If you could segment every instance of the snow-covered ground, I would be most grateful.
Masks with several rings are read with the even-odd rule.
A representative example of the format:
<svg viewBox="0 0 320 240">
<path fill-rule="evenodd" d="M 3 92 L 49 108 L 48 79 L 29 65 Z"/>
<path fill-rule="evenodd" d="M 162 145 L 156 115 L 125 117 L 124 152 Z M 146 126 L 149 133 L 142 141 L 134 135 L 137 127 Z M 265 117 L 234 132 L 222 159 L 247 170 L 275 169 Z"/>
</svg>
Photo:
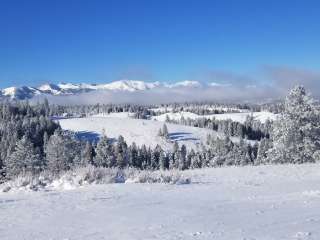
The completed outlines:
<svg viewBox="0 0 320 240">
<path fill-rule="evenodd" d="M 230 240 L 239 239 L 243 240 L 254 239 L 274 240 L 287 239 L 320 239 L 320 165 L 277 165 L 279 166 L 235 167 L 212 169 L 196 170 L 185 173 L 192 175 L 192 183 L 188 185 L 150 184 L 118 184 L 94 185 L 68 191 L 60 191 L 13 193 L 0 193 L 0 240 L 21 240 L 47 239 L 58 240 L 66 239 L 73 240 L 87 240 L 106 239 L 110 240 L 127 239 L 133 240 L 152 239 L 181 239 L 185 240 L 196 239 L 226 239 Z"/>
<path fill-rule="evenodd" d="M 165 122 L 168 116 L 170 120 L 180 120 L 182 117 L 186 119 L 188 118 L 193 119 L 197 119 L 201 117 L 205 117 L 194 113 L 182 111 L 180 112 L 175 112 L 177 113 L 170 112 L 162 114 L 157 116 L 154 116 L 150 119 L 160 121 Z"/>
<path fill-rule="evenodd" d="M 134 117 L 134 113 L 126 112 L 113 112 L 108 114 L 106 113 L 102 113 L 94 115 L 91 116 L 93 117 L 97 117 L 114 118 L 132 118 Z"/>
<path fill-rule="evenodd" d="M 172 142 L 166 140 L 158 136 L 158 130 L 163 127 L 163 123 L 158 121 L 135 119 L 127 118 L 127 113 L 120 113 L 122 114 L 112 115 L 108 115 L 100 117 L 96 117 L 64 119 L 59 120 L 60 124 L 63 129 L 78 132 L 80 136 L 87 138 L 91 138 L 92 136 L 101 135 L 104 129 L 106 134 L 109 138 L 117 139 L 119 135 L 122 135 L 127 142 L 131 144 L 133 142 L 140 146 L 143 144 L 154 148 L 158 144 L 165 149 L 171 149 L 173 145 Z M 216 136 L 223 137 L 223 135 L 214 131 L 210 130 L 174 124 L 167 124 L 169 135 L 171 141 L 178 141 L 179 144 L 185 144 L 188 149 L 195 149 L 201 142 L 205 143 L 207 135 L 210 134 L 214 137 Z M 232 138 L 233 141 L 237 141 L 237 138 Z"/>
<path fill-rule="evenodd" d="M 210 115 L 213 117 L 218 120 L 225 120 L 230 119 L 233 121 L 243 123 L 246 121 L 247 116 L 251 116 L 251 113 L 254 119 L 264 123 L 267 121 L 265 120 L 274 120 L 276 119 L 276 115 L 274 113 L 268 112 L 257 112 L 249 113 L 243 112 L 245 113 L 232 113 L 218 114 Z"/>
<path fill-rule="evenodd" d="M 218 120 L 225 120 L 230 119 L 237 122 L 244 123 L 247 117 L 252 115 L 253 116 L 255 120 L 261 121 L 262 123 L 266 122 L 267 119 L 271 120 L 275 120 L 277 116 L 273 113 L 269 112 L 256 112 L 250 113 L 252 112 L 231 113 L 218 114 L 204 115 L 198 115 L 194 113 L 188 112 L 179 112 L 175 113 L 169 112 L 170 113 L 165 113 L 158 116 L 155 116 L 151 118 L 154 120 L 161 121 L 165 121 L 167 117 L 167 116 L 172 120 L 180 120 L 182 116 L 186 119 L 188 118 L 192 119 L 203 118 L 214 118 Z"/>
</svg>

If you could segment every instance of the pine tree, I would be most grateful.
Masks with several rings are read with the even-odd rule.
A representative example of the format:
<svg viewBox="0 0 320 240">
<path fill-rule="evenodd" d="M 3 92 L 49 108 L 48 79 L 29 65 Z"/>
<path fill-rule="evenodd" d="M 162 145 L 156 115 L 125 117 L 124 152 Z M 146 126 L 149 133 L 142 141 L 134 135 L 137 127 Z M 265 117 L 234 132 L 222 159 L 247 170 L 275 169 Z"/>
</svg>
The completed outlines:
<svg viewBox="0 0 320 240">
<path fill-rule="evenodd" d="M 166 124 L 164 124 L 162 130 L 162 136 L 167 139 L 169 138 L 169 136 L 168 129 Z"/>
<path fill-rule="evenodd" d="M 138 162 L 138 150 L 137 146 L 135 142 L 133 142 L 131 146 L 129 148 L 128 165 L 134 167 L 138 167 L 139 169 Z"/>
<path fill-rule="evenodd" d="M 158 169 L 158 160 L 159 162 L 158 158 L 158 154 L 156 150 L 154 150 L 153 152 L 152 150 L 151 156 L 150 169 L 154 170 Z"/>
<path fill-rule="evenodd" d="M 320 117 L 319 110 L 310 96 L 302 86 L 295 86 L 290 92 L 286 99 L 284 111 L 274 124 L 274 129 L 272 133 L 273 143 L 274 141 L 273 147 L 268 155 L 268 159 L 270 162 L 281 163 L 286 163 L 288 162 L 293 163 L 314 162 L 317 160 L 317 156 L 320 150 Z"/>
<path fill-rule="evenodd" d="M 21 173 L 29 172 L 31 173 L 35 173 L 40 171 L 43 166 L 41 164 L 40 157 L 29 138 L 25 136 L 22 139 L 17 142 L 14 152 L 12 153 L 5 163 L 6 168 L 6 172 L 8 176 L 15 176 Z"/>
<path fill-rule="evenodd" d="M 186 168 L 189 169 L 190 169 L 194 158 L 195 158 L 195 152 L 192 148 L 191 151 L 188 153 L 186 163 Z"/>
<path fill-rule="evenodd" d="M 120 135 L 118 138 L 116 146 L 115 154 L 116 156 L 116 163 L 119 168 L 123 168 L 127 166 L 128 162 L 128 158 L 127 145 L 123 137 L 123 136 Z"/>
<path fill-rule="evenodd" d="M 191 167 L 191 168 L 195 169 L 196 168 L 201 168 L 202 159 L 201 154 L 197 152 L 192 160 Z"/>
<path fill-rule="evenodd" d="M 180 155 L 179 157 L 180 154 L 179 145 L 177 141 L 175 141 L 173 147 L 173 151 L 172 156 L 173 164 L 172 168 L 177 169 L 178 169 L 179 165 L 179 159 Z"/>
<path fill-rule="evenodd" d="M 171 170 L 175 168 L 176 167 L 175 160 L 175 155 L 173 153 L 169 153 L 169 157 L 168 155 L 169 161 L 169 169 Z"/>
<path fill-rule="evenodd" d="M 179 154 L 179 170 L 185 170 L 186 168 L 186 160 L 187 150 L 185 145 L 183 144 L 181 147 Z"/>
<path fill-rule="evenodd" d="M 265 138 L 262 138 L 260 142 L 258 148 L 257 156 L 255 164 L 263 164 L 267 163 L 267 154 L 269 150 L 271 147 L 271 143 L 269 139 Z"/>
<path fill-rule="evenodd" d="M 111 167 L 112 163 L 110 162 L 111 148 L 109 141 L 106 135 L 104 134 L 100 139 L 97 145 L 96 150 L 96 155 L 93 160 L 94 165 L 98 167 Z"/>
<path fill-rule="evenodd" d="M 61 130 L 58 130 L 50 137 L 45 150 L 46 157 L 47 167 L 51 172 L 55 173 L 59 173 L 60 171 L 64 171 L 69 170 L 76 165 L 78 165 L 81 158 L 80 155 L 81 152 L 79 144 L 70 136 L 66 135 L 62 135 Z"/>
<path fill-rule="evenodd" d="M 162 171 L 163 170 L 167 169 L 169 164 L 168 161 L 167 157 L 162 149 L 160 153 L 159 163 L 159 167 Z"/>
<path fill-rule="evenodd" d="M 82 151 L 81 155 L 82 163 L 81 165 L 85 166 L 85 165 L 89 164 L 93 165 L 94 150 L 91 143 L 87 141 L 85 146 L 83 150 Z"/>
</svg>

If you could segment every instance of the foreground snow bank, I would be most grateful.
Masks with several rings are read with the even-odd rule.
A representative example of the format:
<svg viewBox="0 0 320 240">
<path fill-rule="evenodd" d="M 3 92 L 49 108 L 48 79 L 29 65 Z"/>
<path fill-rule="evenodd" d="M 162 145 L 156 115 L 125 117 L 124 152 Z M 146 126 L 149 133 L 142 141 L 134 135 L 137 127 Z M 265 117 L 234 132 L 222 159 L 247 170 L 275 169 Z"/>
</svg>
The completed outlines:
<svg viewBox="0 0 320 240">
<path fill-rule="evenodd" d="M 80 168 L 57 175 L 53 175 L 47 172 L 44 172 L 37 176 L 32 176 L 28 174 L 18 176 L 15 179 L 0 185 L 0 192 L 34 191 L 43 189 L 50 190 L 72 190 L 86 185 L 93 184 L 127 183 L 157 183 L 180 184 L 187 184 L 191 182 L 190 177 L 182 172 L 177 170 L 163 171 L 143 171 L 135 169 L 127 169 L 121 170 L 114 168 L 113 169 L 107 168 L 97 168 L 91 166 L 83 168 Z"/>
<path fill-rule="evenodd" d="M 5 194 L 0 194 L 0 240 L 23 240 L 45 239 L 60 240 L 64 239 L 75 240 L 117 240 L 121 239 L 138 240 L 150 239 L 159 240 L 179 239 L 188 240 L 210 240 L 214 239 L 225 240 L 316 240 L 320 239 L 320 164 L 306 164 L 304 165 L 289 165 L 233 167 L 194 170 L 184 173 L 192 177 L 192 184 L 183 185 L 171 184 L 96 184 L 81 187 L 71 191 L 39 191 L 30 193 L 24 192 Z"/>
</svg>

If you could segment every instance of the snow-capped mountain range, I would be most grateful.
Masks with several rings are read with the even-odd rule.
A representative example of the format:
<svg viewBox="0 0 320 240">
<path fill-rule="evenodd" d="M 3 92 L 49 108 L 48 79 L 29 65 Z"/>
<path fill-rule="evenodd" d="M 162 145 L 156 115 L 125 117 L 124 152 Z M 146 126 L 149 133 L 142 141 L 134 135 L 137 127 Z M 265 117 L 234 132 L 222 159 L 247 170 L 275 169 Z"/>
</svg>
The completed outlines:
<svg viewBox="0 0 320 240">
<path fill-rule="evenodd" d="M 133 80 L 120 80 L 109 83 L 103 84 L 89 84 L 83 83 L 79 84 L 67 83 L 52 84 L 50 83 L 42 85 L 38 87 L 31 87 L 27 86 L 17 87 L 11 87 L 0 90 L 0 97 L 21 100 L 29 99 L 35 96 L 42 95 L 71 95 L 93 91 L 101 91 L 105 90 L 114 91 L 126 91 L 130 92 L 139 91 L 144 91 L 157 88 L 199 88 L 204 86 L 200 82 L 196 81 L 185 81 L 173 83 L 152 82 L 148 82 Z M 212 83 L 210 83 L 205 86 L 212 86 Z"/>
</svg>

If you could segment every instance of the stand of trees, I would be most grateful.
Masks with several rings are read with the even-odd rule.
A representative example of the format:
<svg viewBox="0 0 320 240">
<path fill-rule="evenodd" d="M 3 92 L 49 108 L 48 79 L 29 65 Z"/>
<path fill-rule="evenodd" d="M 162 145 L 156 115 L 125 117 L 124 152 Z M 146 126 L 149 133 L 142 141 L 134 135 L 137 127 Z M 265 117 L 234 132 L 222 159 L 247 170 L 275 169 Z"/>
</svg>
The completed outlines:
<svg viewBox="0 0 320 240">
<path fill-rule="evenodd" d="M 202 128 L 206 128 L 223 133 L 227 136 L 232 137 L 234 136 L 251 140 L 260 140 L 264 138 L 269 138 L 272 131 L 272 122 L 268 120 L 264 123 L 254 120 L 252 116 L 248 116 L 246 120 L 243 124 L 241 123 L 230 120 L 217 120 L 213 118 L 204 118 L 192 119 L 188 118 L 186 119 L 182 116 L 180 120 L 171 120 L 167 114 L 166 122 Z"/>
<path fill-rule="evenodd" d="M 5 102 L 0 104 L 0 175 L 4 176 L 9 173 L 15 174 L 21 171 L 39 171 L 43 165 L 43 159 L 45 155 L 44 147 L 46 139 L 47 139 L 53 134 L 55 130 L 59 128 L 59 125 L 50 120 L 47 116 L 48 112 L 46 111 L 48 108 L 45 103 L 34 108 L 25 102 L 11 103 Z M 23 149 L 27 149 L 24 153 Z"/>
</svg>

